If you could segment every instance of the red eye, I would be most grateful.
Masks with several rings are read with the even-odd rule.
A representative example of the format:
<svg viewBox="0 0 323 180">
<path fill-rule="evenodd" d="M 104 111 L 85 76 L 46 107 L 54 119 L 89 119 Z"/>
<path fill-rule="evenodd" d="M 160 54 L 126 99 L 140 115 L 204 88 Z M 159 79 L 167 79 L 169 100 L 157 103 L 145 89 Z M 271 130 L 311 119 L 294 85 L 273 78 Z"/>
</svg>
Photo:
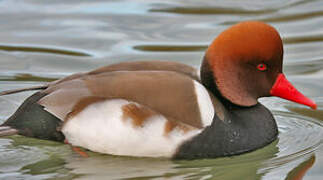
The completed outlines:
<svg viewBox="0 0 323 180">
<path fill-rule="evenodd" d="M 257 67 L 258 70 L 263 71 L 267 70 L 267 65 L 262 63 L 260 64 L 258 64 Z"/>
</svg>

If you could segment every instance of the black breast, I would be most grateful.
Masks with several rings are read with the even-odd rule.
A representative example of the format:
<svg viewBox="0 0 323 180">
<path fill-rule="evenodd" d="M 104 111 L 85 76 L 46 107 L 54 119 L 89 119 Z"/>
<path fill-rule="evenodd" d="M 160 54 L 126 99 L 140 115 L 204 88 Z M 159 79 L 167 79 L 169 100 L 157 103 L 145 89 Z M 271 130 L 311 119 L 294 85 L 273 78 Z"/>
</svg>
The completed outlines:
<svg viewBox="0 0 323 180">
<path fill-rule="evenodd" d="M 252 107 L 230 107 L 225 113 L 225 118 L 222 122 L 215 114 L 212 125 L 204 129 L 203 132 L 188 141 L 184 142 L 178 149 L 177 153 L 172 157 L 175 159 L 185 159 L 208 158 L 212 158 L 235 155 L 251 151 L 263 147 L 276 139 L 278 134 L 278 131 L 276 123 L 270 111 L 261 104 L 259 103 Z"/>
</svg>

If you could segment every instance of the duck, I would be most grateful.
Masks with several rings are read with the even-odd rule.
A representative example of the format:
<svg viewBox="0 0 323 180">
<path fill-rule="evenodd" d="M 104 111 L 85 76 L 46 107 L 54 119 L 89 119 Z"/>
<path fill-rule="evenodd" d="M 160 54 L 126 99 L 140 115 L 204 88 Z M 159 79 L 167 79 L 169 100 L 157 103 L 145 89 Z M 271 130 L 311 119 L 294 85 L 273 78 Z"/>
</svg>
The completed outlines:
<svg viewBox="0 0 323 180">
<path fill-rule="evenodd" d="M 244 21 L 230 27 L 219 34 L 207 48 L 201 64 L 200 71 L 186 64 L 170 61 L 135 61 L 123 62 L 102 67 L 86 73 L 77 73 L 41 86 L 4 91 L 0 95 L 7 95 L 29 90 L 38 90 L 34 94 L 27 98 L 12 116 L 7 119 L 0 127 L 0 136 L 17 135 L 68 143 L 73 147 L 78 147 L 95 152 L 120 156 L 149 157 L 162 157 L 176 159 L 191 159 L 224 157 L 246 153 L 264 147 L 277 139 L 278 131 L 276 122 L 272 114 L 265 106 L 258 102 L 258 98 L 264 97 L 275 96 L 308 106 L 313 109 L 317 108 L 315 102 L 302 94 L 288 81 L 282 71 L 283 63 L 283 43 L 278 31 L 270 25 L 257 21 Z"/>
</svg>

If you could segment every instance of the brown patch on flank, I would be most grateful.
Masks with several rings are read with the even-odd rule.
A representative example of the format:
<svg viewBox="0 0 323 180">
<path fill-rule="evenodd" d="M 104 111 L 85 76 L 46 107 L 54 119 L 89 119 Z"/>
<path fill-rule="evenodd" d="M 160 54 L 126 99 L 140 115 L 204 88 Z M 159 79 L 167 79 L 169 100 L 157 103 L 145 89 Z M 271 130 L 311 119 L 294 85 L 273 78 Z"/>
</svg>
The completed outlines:
<svg viewBox="0 0 323 180">
<path fill-rule="evenodd" d="M 139 106 L 133 103 L 132 103 L 122 106 L 123 115 L 122 119 L 125 120 L 128 118 L 132 119 L 132 123 L 134 127 L 140 127 L 144 125 L 145 120 L 154 115 L 156 115 L 156 113 L 150 109 L 146 107 L 142 106 Z"/>
<path fill-rule="evenodd" d="M 88 106 L 95 103 L 105 100 L 107 98 L 92 96 L 88 97 L 86 97 L 77 102 L 72 109 L 72 111 L 71 112 L 67 114 L 66 119 L 66 121 L 71 118 L 75 116 L 82 111 Z"/>
<path fill-rule="evenodd" d="M 168 120 L 165 124 L 164 129 L 164 136 L 168 136 L 173 130 L 177 128 L 182 131 L 184 132 L 184 134 L 194 129 L 194 128 L 185 124 L 179 122 L 173 121 Z"/>
<path fill-rule="evenodd" d="M 168 121 L 165 123 L 164 130 L 164 134 L 165 136 L 169 134 L 176 126 L 176 124 L 170 121 Z"/>
</svg>

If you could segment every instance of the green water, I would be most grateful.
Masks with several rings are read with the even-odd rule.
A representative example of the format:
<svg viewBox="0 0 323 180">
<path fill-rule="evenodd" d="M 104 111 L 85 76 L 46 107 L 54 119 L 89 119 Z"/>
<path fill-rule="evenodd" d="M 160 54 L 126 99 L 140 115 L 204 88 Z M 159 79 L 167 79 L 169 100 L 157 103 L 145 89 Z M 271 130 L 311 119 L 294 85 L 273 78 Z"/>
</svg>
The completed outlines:
<svg viewBox="0 0 323 180">
<path fill-rule="evenodd" d="M 323 133 L 322 129 L 323 113 L 323 1 L 303 0 L 244 1 L 240 0 L 222 1 L 208 0 L 202 1 L 186 0 L 178 1 L 156 0 L 92 1 L 24 0 L 1 0 L 0 5 L 0 91 L 40 84 L 77 72 L 88 71 L 101 66 L 117 62 L 140 60 L 170 60 L 185 63 L 198 68 L 206 47 L 220 32 L 236 22 L 247 20 L 259 20 L 267 22 L 277 28 L 283 38 L 285 51 L 284 71 L 290 81 L 302 92 L 317 102 L 318 110 L 314 111 L 300 105 L 276 98 L 266 98 L 260 99 L 274 114 L 279 126 L 280 135 L 278 140 L 264 148 L 244 155 L 226 158 L 185 161 L 172 161 L 165 159 L 118 157 L 89 152 L 90 158 L 83 158 L 71 150 L 68 145 L 18 136 L 0 139 L 0 179 L 216 179 L 220 180 L 245 179 L 261 179 L 270 180 L 295 179 L 305 172 L 304 180 L 323 180 Z M 0 123 L 13 113 L 19 105 L 31 92 L 0 97 Z"/>
</svg>

